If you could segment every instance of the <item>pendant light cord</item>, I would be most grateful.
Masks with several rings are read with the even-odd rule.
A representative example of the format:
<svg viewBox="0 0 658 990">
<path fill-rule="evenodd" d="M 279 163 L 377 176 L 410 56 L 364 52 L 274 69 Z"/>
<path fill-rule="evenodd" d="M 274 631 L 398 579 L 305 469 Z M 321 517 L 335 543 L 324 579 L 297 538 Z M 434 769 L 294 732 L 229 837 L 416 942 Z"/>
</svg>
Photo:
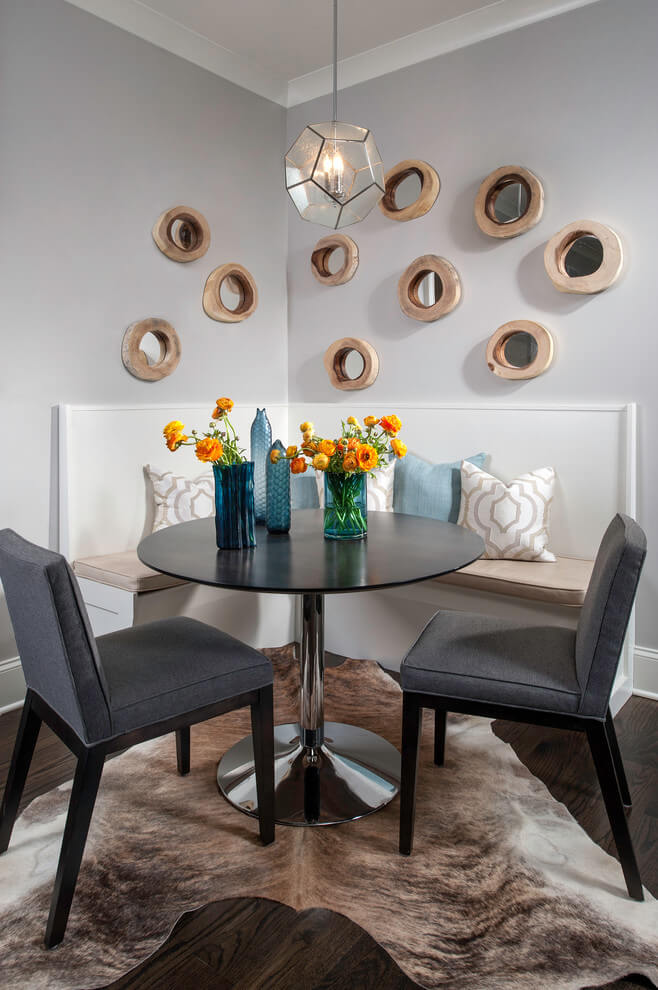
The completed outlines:
<svg viewBox="0 0 658 990">
<path fill-rule="evenodd" d="M 333 0 L 333 115 L 332 119 L 334 123 L 337 121 L 337 61 L 338 39 L 338 0 Z"/>
</svg>

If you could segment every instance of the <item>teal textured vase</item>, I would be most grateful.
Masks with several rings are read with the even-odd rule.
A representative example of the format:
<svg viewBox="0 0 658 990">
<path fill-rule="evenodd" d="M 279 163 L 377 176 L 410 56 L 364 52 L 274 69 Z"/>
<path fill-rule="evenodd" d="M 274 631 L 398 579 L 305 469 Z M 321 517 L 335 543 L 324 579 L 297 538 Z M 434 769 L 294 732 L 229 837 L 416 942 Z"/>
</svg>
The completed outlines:
<svg viewBox="0 0 658 990">
<path fill-rule="evenodd" d="M 280 459 L 276 464 L 272 463 L 268 455 L 266 466 L 267 491 L 266 498 L 266 523 L 269 533 L 289 533 L 291 522 L 291 493 L 290 468 L 288 460 Z M 271 450 L 278 450 L 281 454 L 285 453 L 285 448 L 280 440 L 276 440 L 272 446 Z"/>
<path fill-rule="evenodd" d="M 265 523 L 266 519 L 266 463 L 272 443 L 272 434 L 271 425 L 264 409 L 258 409 L 251 427 L 250 437 L 251 445 L 251 458 L 254 464 L 254 502 L 256 523 Z"/>
<path fill-rule="evenodd" d="M 241 549 L 255 546 L 254 479 L 254 465 L 252 461 L 229 465 L 213 465 L 215 484 L 215 505 L 216 541 L 219 549 Z"/>
<path fill-rule="evenodd" d="M 324 476 L 325 505 L 324 512 L 324 536 L 329 539 L 344 540 L 363 539 L 367 533 L 367 499 L 366 474 L 360 471 L 348 474 L 326 472 Z"/>
</svg>

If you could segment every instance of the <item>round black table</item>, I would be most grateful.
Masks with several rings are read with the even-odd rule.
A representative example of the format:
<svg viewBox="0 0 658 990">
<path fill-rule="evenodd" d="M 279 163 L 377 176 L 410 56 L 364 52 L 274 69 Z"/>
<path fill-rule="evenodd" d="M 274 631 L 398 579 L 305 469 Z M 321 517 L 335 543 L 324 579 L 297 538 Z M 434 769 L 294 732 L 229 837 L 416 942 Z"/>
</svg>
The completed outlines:
<svg viewBox="0 0 658 990">
<path fill-rule="evenodd" d="M 376 734 L 356 726 L 324 721 L 324 594 L 364 591 L 418 582 L 460 569 L 480 557 L 485 546 L 479 536 L 453 524 L 398 513 L 368 512 L 368 538 L 357 541 L 326 540 L 323 535 L 322 510 L 296 510 L 289 535 L 269 534 L 264 527 L 257 527 L 257 547 L 243 550 L 217 550 L 213 517 L 180 524 L 155 532 L 141 541 L 137 552 L 142 562 L 155 570 L 197 583 L 254 592 L 301 595 L 300 722 L 275 727 L 276 820 L 283 825 L 333 824 L 362 817 L 387 804 L 397 793 L 400 775 L 400 758 L 397 749 Z M 218 784 L 225 797 L 243 812 L 258 814 L 251 736 L 234 745 L 218 763 Z"/>
</svg>

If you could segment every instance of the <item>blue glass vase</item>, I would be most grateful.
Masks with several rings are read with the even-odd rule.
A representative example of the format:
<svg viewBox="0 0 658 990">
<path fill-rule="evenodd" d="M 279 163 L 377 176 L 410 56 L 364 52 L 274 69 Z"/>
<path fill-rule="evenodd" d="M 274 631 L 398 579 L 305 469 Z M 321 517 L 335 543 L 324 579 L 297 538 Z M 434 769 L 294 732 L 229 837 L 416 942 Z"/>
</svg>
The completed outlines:
<svg viewBox="0 0 658 990">
<path fill-rule="evenodd" d="M 357 471 L 349 474 L 325 472 L 324 479 L 325 500 L 324 517 L 324 538 L 339 540 L 352 540 L 364 538 L 367 534 L 367 476 L 365 472 Z"/>
<path fill-rule="evenodd" d="M 219 549 L 239 549 L 255 546 L 254 479 L 254 464 L 250 461 L 231 465 L 213 465 L 215 484 L 215 506 L 216 540 Z"/>
<path fill-rule="evenodd" d="M 251 458 L 254 464 L 254 499 L 256 523 L 266 523 L 266 463 L 272 443 L 272 429 L 265 408 L 258 409 L 251 427 L 250 439 L 251 445 Z"/>
<path fill-rule="evenodd" d="M 266 505 L 266 523 L 269 533 L 289 533 L 291 522 L 291 495 L 290 466 L 287 460 L 281 459 L 274 465 L 268 455 L 266 467 L 267 490 Z M 281 454 L 285 453 L 285 448 L 280 440 L 276 440 L 272 446 L 271 450 L 278 450 Z"/>
</svg>

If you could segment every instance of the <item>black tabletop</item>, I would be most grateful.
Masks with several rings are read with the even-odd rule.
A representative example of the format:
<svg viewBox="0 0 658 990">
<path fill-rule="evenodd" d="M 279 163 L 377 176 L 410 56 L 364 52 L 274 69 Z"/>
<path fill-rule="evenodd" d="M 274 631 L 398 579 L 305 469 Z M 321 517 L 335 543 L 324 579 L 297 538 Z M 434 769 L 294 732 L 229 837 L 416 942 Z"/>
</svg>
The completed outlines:
<svg viewBox="0 0 658 990">
<path fill-rule="evenodd" d="M 325 540 L 323 533 L 323 514 L 321 510 L 295 510 L 290 534 L 271 535 L 263 525 L 256 528 L 257 547 L 243 550 L 217 550 L 214 518 L 191 521 L 160 530 L 146 537 L 138 546 L 138 556 L 143 563 L 158 571 L 195 582 L 228 588 L 277 593 L 341 593 L 413 583 L 454 571 L 472 562 L 482 554 L 484 545 L 480 537 L 454 524 L 392 512 L 368 512 L 368 538 L 358 541 Z"/>
</svg>

